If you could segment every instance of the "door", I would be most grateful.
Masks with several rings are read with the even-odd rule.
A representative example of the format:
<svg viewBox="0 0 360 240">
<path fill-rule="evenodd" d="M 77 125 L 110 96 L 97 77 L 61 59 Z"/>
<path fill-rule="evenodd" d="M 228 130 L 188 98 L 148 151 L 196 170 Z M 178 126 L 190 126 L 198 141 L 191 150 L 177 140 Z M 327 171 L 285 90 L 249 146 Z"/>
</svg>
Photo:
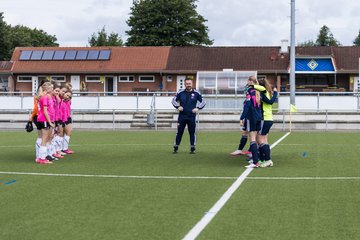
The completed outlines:
<svg viewBox="0 0 360 240">
<path fill-rule="evenodd" d="M 80 76 L 78 75 L 71 75 L 71 80 L 72 90 L 76 92 L 80 91 Z"/>
<path fill-rule="evenodd" d="M 177 78 L 177 91 L 181 90 L 179 89 L 184 89 L 185 87 L 184 83 L 185 81 L 186 76 L 184 75 L 178 75 Z"/>
<path fill-rule="evenodd" d="M 354 92 L 359 92 L 360 90 L 360 82 L 359 77 L 354 77 Z"/>
<path fill-rule="evenodd" d="M 105 87 L 104 91 L 106 92 L 106 95 L 113 95 L 117 92 L 116 89 L 117 85 L 115 80 L 113 76 L 106 76 L 105 79 L 104 86 L 105 84 L 104 89 Z"/>
<path fill-rule="evenodd" d="M 33 92 L 32 96 L 33 95 L 37 93 L 39 82 L 38 84 L 39 80 L 38 82 L 38 77 L 32 77 L 32 94 Z"/>
</svg>

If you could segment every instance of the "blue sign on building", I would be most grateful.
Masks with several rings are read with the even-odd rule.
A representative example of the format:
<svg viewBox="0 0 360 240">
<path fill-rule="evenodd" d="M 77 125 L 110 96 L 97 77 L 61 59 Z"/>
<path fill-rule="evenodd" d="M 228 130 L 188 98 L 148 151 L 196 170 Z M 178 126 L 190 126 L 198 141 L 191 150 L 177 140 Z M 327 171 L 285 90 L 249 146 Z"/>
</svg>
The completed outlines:
<svg viewBox="0 0 360 240">
<path fill-rule="evenodd" d="M 302 59 L 296 59 L 295 70 L 297 72 L 315 72 L 313 73 L 320 72 L 335 72 L 335 69 L 332 61 L 331 58 L 318 59 L 312 58 L 304 58 Z"/>
</svg>

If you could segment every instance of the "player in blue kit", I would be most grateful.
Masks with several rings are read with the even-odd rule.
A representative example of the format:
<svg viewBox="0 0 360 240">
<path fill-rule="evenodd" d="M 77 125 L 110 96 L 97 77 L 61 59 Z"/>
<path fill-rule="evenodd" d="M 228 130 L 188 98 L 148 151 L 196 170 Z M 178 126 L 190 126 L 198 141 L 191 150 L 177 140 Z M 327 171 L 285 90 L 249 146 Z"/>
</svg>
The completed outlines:
<svg viewBox="0 0 360 240">
<path fill-rule="evenodd" d="M 253 161 L 254 162 L 245 167 L 252 168 L 256 168 L 260 166 L 258 162 L 259 161 L 258 148 L 256 140 L 257 133 L 261 128 L 262 113 L 261 108 L 261 104 L 260 93 L 254 89 L 253 85 L 258 84 L 257 80 L 254 76 L 250 76 L 248 80 L 248 84 L 249 88 L 246 94 L 246 98 L 243 111 L 240 118 L 240 125 L 244 125 L 245 118 L 247 122 L 247 131 L 249 132 L 250 142 L 250 151 L 252 155 Z"/>
<path fill-rule="evenodd" d="M 177 153 L 182 137 L 186 125 L 188 126 L 188 130 L 190 137 L 190 153 L 194 155 L 196 148 L 195 149 L 196 141 L 196 115 L 199 110 L 203 109 L 207 102 L 202 98 L 202 96 L 197 90 L 193 89 L 193 84 L 192 79 L 187 78 L 185 81 L 185 89 L 179 91 L 173 99 L 172 103 L 175 108 L 179 110 L 177 132 L 174 144 L 174 153 Z"/>
</svg>

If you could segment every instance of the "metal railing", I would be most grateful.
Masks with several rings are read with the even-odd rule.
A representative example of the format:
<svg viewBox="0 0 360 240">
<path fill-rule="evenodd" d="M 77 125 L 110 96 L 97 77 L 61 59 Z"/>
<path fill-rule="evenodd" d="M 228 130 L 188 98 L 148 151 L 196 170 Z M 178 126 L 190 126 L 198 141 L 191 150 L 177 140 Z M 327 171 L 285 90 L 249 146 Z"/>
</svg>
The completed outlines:
<svg viewBox="0 0 360 240">
<path fill-rule="evenodd" d="M 74 92 L 73 97 L 73 109 L 91 109 L 100 111 L 108 109 L 122 109 L 127 110 L 138 109 L 136 110 L 144 109 L 151 110 L 151 108 L 158 110 L 172 110 L 171 100 L 176 92 L 119 92 L 115 93 L 111 92 Z M 324 111 L 335 112 L 337 111 L 360 112 L 360 94 L 351 92 L 296 92 L 296 105 L 299 111 L 303 112 Z M 243 107 L 244 95 L 222 95 L 218 94 L 212 95 L 207 95 L 203 95 L 207 102 L 206 109 L 228 111 L 241 110 Z M 0 109 L 17 109 L 19 110 L 32 108 L 33 104 L 32 92 L 5 92 L 0 94 Z M 288 92 L 280 92 L 278 102 L 273 106 L 281 111 L 289 109 L 290 97 Z"/>
</svg>

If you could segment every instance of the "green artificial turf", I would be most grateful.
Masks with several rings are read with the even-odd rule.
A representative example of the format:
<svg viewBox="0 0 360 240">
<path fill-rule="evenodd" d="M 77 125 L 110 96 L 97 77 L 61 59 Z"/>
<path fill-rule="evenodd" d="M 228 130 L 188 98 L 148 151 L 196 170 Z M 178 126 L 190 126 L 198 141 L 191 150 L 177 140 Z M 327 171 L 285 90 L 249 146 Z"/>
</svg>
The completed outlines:
<svg viewBox="0 0 360 240">
<path fill-rule="evenodd" d="M 189 154 L 189 138 L 186 131 L 178 154 L 171 153 L 175 132 L 159 131 L 118 131 L 112 132 L 74 131 L 70 144 L 75 153 L 50 165 L 39 165 L 34 162 L 34 151 L 35 133 L 15 132 L 0 132 L 0 199 L 1 212 L 0 219 L 0 239 L 182 239 L 244 171 L 246 163 L 244 155 L 237 158 L 228 155 L 238 147 L 240 132 L 202 131 L 197 132 L 197 154 Z M 254 170 L 200 235 L 200 239 L 360 239 L 360 219 L 358 215 L 360 208 L 360 175 L 359 170 L 360 138 L 358 133 L 304 132 L 293 132 L 271 150 L 275 167 Z M 286 132 L 272 132 L 270 138 L 270 143 L 277 141 Z M 13 172 L 31 173 L 35 175 L 21 175 Z M 229 177 L 225 178 L 202 178 L 198 177 Z M 36 173 L 58 175 L 36 175 Z"/>
</svg>

